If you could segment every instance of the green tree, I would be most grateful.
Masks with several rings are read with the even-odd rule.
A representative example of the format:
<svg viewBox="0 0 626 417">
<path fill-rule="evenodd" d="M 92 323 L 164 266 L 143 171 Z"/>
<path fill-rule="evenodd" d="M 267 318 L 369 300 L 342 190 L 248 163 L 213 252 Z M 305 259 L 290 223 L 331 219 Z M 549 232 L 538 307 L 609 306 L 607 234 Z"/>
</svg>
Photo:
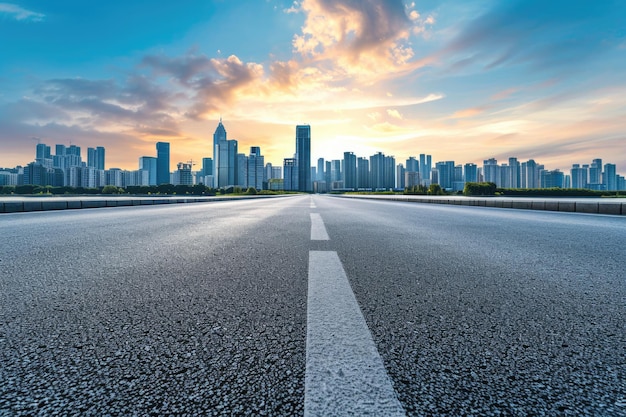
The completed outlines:
<svg viewBox="0 0 626 417">
<path fill-rule="evenodd" d="M 120 194 L 120 191 L 124 192 L 121 189 L 113 185 L 107 185 L 103 187 L 102 192 L 104 194 Z"/>
</svg>

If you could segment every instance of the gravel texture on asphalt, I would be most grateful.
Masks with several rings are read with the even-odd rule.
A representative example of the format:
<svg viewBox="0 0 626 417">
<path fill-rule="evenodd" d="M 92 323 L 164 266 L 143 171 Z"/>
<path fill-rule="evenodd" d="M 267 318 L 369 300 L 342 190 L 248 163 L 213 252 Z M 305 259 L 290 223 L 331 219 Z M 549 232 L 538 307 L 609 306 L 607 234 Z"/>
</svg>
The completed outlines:
<svg viewBox="0 0 626 417">
<path fill-rule="evenodd" d="M 409 415 L 472 415 L 476 416 L 579 415 L 626 416 L 626 254 L 626 222 L 624 218 L 494 209 L 444 207 L 372 202 L 350 202 L 326 199 L 318 207 L 345 267 L 355 293 L 399 396 Z"/>
<path fill-rule="evenodd" d="M 2 218 L 2 255 L 0 271 L 0 415 L 296 415 L 302 413 L 304 394 L 306 303 L 306 276 L 308 231 L 308 212 L 295 210 L 296 200 L 282 199 L 278 202 L 213 203 L 206 205 L 95 210 L 70 213 L 40 213 Z"/>
</svg>

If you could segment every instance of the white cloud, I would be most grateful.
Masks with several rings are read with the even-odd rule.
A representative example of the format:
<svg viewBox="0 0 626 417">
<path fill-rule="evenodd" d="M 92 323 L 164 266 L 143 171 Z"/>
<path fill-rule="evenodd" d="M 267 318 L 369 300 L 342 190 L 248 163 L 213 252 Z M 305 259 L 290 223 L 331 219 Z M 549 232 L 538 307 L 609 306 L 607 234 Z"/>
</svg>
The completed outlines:
<svg viewBox="0 0 626 417">
<path fill-rule="evenodd" d="M 9 3 L 0 3 L 0 13 L 8 14 L 13 18 L 19 21 L 26 20 L 37 22 L 41 21 L 45 18 L 44 14 L 31 11 L 23 8 L 17 5 Z"/>
<path fill-rule="evenodd" d="M 390 117 L 401 120 L 403 117 L 401 113 L 398 110 L 394 109 L 387 109 L 387 113 Z"/>
</svg>

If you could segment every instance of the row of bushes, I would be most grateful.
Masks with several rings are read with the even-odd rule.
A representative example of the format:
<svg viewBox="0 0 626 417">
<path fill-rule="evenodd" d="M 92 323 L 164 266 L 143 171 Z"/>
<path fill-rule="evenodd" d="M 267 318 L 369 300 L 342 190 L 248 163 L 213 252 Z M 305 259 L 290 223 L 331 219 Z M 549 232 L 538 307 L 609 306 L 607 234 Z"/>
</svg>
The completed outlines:
<svg viewBox="0 0 626 417">
<path fill-rule="evenodd" d="M 483 182 L 479 183 L 469 182 L 465 184 L 463 194 L 467 196 L 493 196 L 497 195 L 502 196 L 521 196 L 564 197 L 599 197 L 626 196 L 626 192 L 612 191 L 598 191 L 586 189 L 565 189 L 556 187 L 552 188 L 538 189 L 512 189 L 498 188 L 494 182 Z"/>
</svg>

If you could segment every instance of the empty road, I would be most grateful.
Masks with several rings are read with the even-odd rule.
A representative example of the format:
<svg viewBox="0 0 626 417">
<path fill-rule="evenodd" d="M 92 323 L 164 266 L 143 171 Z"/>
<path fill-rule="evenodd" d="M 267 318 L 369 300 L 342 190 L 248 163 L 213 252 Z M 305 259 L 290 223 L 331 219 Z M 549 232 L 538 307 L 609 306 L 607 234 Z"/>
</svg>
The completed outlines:
<svg viewBox="0 0 626 417">
<path fill-rule="evenodd" d="M 193 204 L 0 214 L 0 416 L 53 415 L 473 415 L 515 416 L 538 415 L 626 415 L 626 217 L 345 199 L 340 197 L 299 195 L 282 198 Z"/>
</svg>

